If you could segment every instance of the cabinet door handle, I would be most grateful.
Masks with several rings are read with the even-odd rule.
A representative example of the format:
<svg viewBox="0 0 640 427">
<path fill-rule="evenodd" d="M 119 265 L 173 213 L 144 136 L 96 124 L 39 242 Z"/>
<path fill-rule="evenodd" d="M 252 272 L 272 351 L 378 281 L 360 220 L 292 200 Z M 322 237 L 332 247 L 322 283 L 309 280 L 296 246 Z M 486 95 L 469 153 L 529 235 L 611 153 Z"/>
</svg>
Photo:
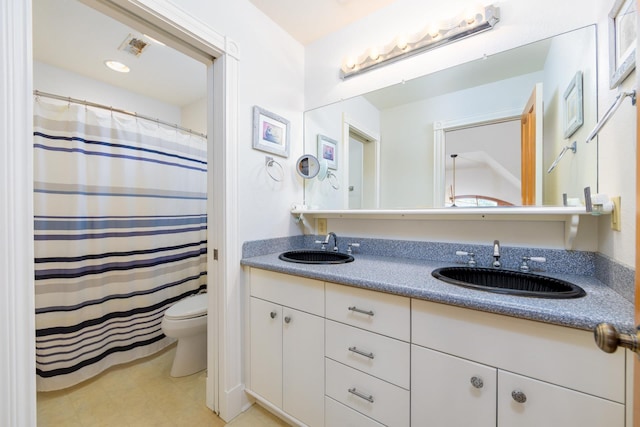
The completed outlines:
<svg viewBox="0 0 640 427">
<path fill-rule="evenodd" d="M 374 312 L 371 310 L 366 310 L 360 309 L 355 306 L 352 306 L 348 307 L 348 310 L 371 316 L 374 316 Z"/>
<path fill-rule="evenodd" d="M 525 403 L 527 399 L 526 394 L 523 392 L 519 390 L 514 390 L 511 395 L 514 400 L 515 401 L 519 403 Z"/>
<path fill-rule="evenodd" d="M 285 316 L 284 320 L 285 322 L 285 323 L 289 324 L 291 321 L 292 320 L 290 316 Z"/>
<path fill-rule="evenodd" d="M 349 347 L 348 350 L 357 354 L 361 355 L 370 359 L 374 359 L 374 354 L 371 352 L 368 353 L 359 349 L 355 346 L 351 346 L 353 347 Z"/>
<path fill-rule="evenodd" d="M 276 315 L 277 317 L 277 312 L 275 311 L 271 311 L 270 314 L 271 319 L 275 319 Z"/>
<path fill-rule="evenodd" d="M 372 395 L 367 395 L 360 392 L 354 387 L 348 389 L 348 392 L 351 393 L 360 398 L 370 402 L 370 403 L 374 403 L 374 399 Z"/>
<path fill-rule="evenodd" d="M 470 380 L 471 383 L 475 388 L 479 389 L 483 388 L 484 383 L 483 382 L 482 378 L 475 376 L 473 376 Z"/>
</svg>

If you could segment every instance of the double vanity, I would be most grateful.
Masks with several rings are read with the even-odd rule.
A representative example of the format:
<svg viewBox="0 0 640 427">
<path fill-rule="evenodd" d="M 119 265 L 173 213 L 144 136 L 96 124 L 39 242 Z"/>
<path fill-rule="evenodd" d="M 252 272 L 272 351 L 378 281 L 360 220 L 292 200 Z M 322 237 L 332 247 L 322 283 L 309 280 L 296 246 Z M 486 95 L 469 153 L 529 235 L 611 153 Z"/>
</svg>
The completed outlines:
<svg viewBox="0 0 640 427">
<path fill-rule="evenodd" d="M 291 423 L 312 426 L 422 426 L 426 425 L 527 426 L 624 426 L 628 415 L 626 408 L 629 392 L 628 374 L 631 358 L 622 348 L 611 354 L 600 351 L 593 340 L 593 328 L 604 321 L 624 332 L 633 331 L 633 304 L 593 276 L 554 271 L 553 259 L 538 276 L 566 282 L 586 293 L 568 298 L 544 298 L 485 291 L 446 282 L 431 275 L 435 270 L 453 267 L 457 270 L 485 270 L 465 265 L 466 259 L 456 257 L 452 245 L 437 244 L 436 251 L 452 252 L 452 262 L 370 255 L 364 244 L 352 253 L 353 261 L 334 264 L 296 262 L 280 259 L 284 249 L 273 253 L 249 254 L 243 259 L 249 291 L 249 308 L 247 393 Z M 568 251 L 562 255 L 582 257 L 579 253 Z M 575 266 L 581 262 L 573 258 L 568 264 Z"/>
</svg>

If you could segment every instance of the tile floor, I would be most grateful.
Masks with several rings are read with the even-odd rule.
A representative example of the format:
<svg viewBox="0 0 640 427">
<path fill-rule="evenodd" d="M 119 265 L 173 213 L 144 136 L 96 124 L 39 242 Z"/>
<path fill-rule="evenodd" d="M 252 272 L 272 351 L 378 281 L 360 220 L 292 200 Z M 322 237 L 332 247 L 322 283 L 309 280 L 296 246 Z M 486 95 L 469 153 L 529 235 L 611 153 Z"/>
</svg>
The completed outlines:
<svg viewBox="0 0 640 427">
<path fill-rule="evenodd" d="M 219 427 L 227 425 L 233 427 L 280 427 L 289 425 L 256 404 L 228 424 L 223 421 L 205 406 L 205 387 L 206 375 L 204 371 L 190 376 L 179 378 L 171 378 L 169 373 L 175 350 L 174 344 L 156 355 L 110 369 L 95 378 L 73 387 L 59 391 L 38 393 L 37 398 L 38 427 L 179 427 L 183 426 L 194 427 Z"/>
</svg>

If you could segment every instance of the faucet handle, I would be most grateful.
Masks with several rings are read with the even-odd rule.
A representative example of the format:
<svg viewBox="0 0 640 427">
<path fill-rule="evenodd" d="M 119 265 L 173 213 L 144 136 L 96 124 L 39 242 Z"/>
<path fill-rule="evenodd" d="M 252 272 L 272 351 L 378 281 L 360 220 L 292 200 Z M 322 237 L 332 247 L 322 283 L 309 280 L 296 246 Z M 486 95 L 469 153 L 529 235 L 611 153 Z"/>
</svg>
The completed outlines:
<svg viewBox="0 0 640 427">
<path fill-rule="evenodd" d="M 520 269 L 521 271 L 526 272 L 530 271 L 529 262 L 530 261 L 541 263 L 547 262 L 545 257 L 529 257 L 525 256 L 523 257 L 522 258 L 522 264 L 520 265 Z"/>
<path fill-rule="evenodd" d="M 319 240 L 315 240 L 315 244 L 320 244 L 322 245 L 321 250 L 326 250 L 326 245 L 324 241 Z"/>
<path fill-rule="evenodd" d="M 467 265 L 470 267 L 476 267 L 477 263 L 475 259 L 475 255 L 473 252 L 461 251 L 456 251 L 456 255 L 461 256 L 468 256 L 469 258 L 467 261 Z"/>
<path fill-rule="evenodd" d="M 347 254 L 352 254 L 353 251 L 352 248 L 358 248 L 360 247 L 360 243 L 349 243 L 348 245 Z"/>
</svg>

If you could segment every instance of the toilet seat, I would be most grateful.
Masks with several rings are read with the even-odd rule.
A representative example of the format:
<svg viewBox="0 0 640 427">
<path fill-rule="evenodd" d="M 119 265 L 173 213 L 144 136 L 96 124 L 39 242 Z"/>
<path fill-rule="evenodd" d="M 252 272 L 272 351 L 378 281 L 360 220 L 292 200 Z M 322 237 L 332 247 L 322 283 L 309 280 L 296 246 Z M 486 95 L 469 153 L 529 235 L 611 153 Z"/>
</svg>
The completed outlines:
<svg viewBox="0 0 640 427">
<path fill-rule="evenodd" d="M 181 320 L 194 318 L 207 315 L 207 302 L 208 300 L 206 292 L 202 294 L 198 294 L 194 296 L 188 297 L 181 300 L 166 310 L 164 315 L 167 320 Z"/>
</svg>

